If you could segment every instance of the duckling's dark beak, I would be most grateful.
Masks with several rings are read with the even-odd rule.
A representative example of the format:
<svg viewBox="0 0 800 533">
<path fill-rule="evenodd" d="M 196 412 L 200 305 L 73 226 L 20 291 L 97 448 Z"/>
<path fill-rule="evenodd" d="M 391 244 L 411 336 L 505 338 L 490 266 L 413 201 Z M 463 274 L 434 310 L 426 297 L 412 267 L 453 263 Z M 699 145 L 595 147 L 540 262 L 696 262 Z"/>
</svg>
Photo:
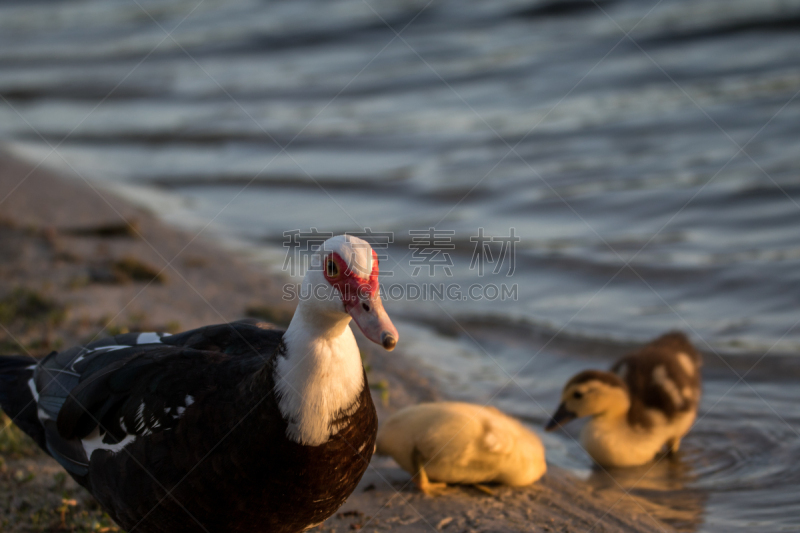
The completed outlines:
<svg viewBox="0 0 800 533">
<path fill-rule="evenodd" d="M 565 404 L 562 401 L 557 410 L 545 427 L 546 431 L 552 431 L 558 427 L 567 423 L 577 417 L 577 415 L 567 409 Z"/>
</svg>

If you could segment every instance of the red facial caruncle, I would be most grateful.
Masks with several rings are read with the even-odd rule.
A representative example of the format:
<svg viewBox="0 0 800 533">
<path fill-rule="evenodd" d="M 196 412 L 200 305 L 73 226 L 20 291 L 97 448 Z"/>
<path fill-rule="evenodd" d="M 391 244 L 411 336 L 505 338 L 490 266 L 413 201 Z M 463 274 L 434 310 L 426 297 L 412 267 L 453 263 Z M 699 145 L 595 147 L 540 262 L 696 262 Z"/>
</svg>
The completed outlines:
<svg viewBox="0 0 800 533">
<path fill-rule="evenodd" d="M 334 252 L 325 257 L 323 270 L 325 278 L 341 297 L 344 307 L 344 311 L 350 315 L 367 338 L 382 345 L 386 350 L 392 350 L 396 344 L 398 337 L 397 331 L 385 311 L 380 296 L 378 277 L 379 273 L 379 261 L 376 253 L 372 249 L 372 269 L 368 279 L 358 275 L 338 253 Z"/>
<path fill-rule="evenodd" d="M 369 279 L 359 276 L 336 251 L 326 257 L 324 273 L 326 279 L 340 294 L 345 307 L 345 311 L 349 313 L 351 309 L 362 301 L 369 301 L 380 292 L 378 279 L 379 271 L 379 264 L 376 252 L 372 249 L 372 269 Z"/>
</svg>

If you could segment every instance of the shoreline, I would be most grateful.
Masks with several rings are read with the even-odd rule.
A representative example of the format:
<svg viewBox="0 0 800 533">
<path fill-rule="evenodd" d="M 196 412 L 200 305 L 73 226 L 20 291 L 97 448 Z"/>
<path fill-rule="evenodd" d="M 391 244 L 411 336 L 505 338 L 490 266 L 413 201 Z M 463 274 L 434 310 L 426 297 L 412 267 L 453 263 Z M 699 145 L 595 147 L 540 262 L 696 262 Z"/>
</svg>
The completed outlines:
<svg viewBox="0 0 800 533">
<path fill-rule="evenodd" d="M 133 207 L 102 188 L 23 163 L 0 152 L 0 213 L 0 311 L 10 308 L 0 333 L 0 345 L 5 355 L 15 348 L 38 357 L 58 349 L 124 330 L 151 330 L 176 331 L 253 316 L 285 325 L 293 311 L 293 304 L 281 300 L 281 282 L 205 238 L 166 225 L 149 212 Z M 428 498 L 415 491 L 408 475 L 387 458 L 374 457 L 362 481 L 342 508 L 314 530 L 343 532 L 356 530 L 431 531 L 603 531 L 607 532 L 672 531 L 669 526 L 651 517 L 652 503 L 620 492 L 600 491 L 551 464 L 544 479 L 527 488 L 495 487 L 493 496 L 468 487 L 454 487 L 438 498 Z M 79 531 L 102 531 L 106 525 L 90 496 L 64 475 L 56 463 L 41 452 L 32 452 L 19 443 L 20 448 L 0 455 L 0 527 L 9 532 L 57 531 L 74 527 Z M 420 401 L 442 399 L 433 380 L 413 367 L 403 353 L 402 342 L 390 356 L 357 335 L 365 360 L 379 419 L 401 407 Z"/>
</svg>

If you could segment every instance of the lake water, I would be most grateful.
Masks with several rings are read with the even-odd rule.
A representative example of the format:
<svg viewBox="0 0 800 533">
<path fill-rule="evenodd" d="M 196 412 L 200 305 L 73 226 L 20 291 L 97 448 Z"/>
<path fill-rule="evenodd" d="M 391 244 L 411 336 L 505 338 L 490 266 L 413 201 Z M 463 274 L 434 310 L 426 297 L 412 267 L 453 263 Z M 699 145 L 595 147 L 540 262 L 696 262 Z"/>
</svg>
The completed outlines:
<svg viewBox="0 0 800 533">
<path fill-rule="evenodd" d="M 248 251 L 270 270 L 281 271 L 287 254 L 285 231 L 390 232 L 382 283 L 400 288 L 386 308 L 401 320 L 402 341 L 421 366 L 438 377 L 451 396 L 492 403 L 540 426 L 556 404 L 562 383 L 581 368 L 606 366 L 633 346 L 670 329 L 684 329 L 706 356 L 705 393 L 700 416 L 679 457 L 634 471 L 598 472 L 568 434 L 545 436 L 550 459 L 606 490 L 630 489 L 652 504 L 648 511 L 687 531 L 800 531 L 800 391 L 800 191 L 800 0 L 448 1 L 350 0 L 261 2 L 253 0 L 5 1 L 0 8 L 0 142 L 13 154 L 106 184 L 159 212 L 165 219 Z M 476 236 L 506 237 L 516 235 L 513 260 L 497 241 L 477 257 L 487 262 L 483 275 L 475 268 Z M 512 298 L 493 298 L 482 290 L 506 285 Z M 409 286 L 433 290 L 433 297 L 408 299 Z M 437 246 L 421 245 L 434 227 Z"/>
</svg>

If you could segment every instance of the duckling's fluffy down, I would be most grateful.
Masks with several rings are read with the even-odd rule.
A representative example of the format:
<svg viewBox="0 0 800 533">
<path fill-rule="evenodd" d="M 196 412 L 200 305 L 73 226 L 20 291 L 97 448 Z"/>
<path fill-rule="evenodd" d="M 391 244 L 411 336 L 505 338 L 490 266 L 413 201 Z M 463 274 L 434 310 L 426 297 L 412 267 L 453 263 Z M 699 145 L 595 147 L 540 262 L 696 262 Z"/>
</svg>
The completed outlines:
<svg viewBox="0 0 800 533">
<path fill-rule="evenodd" d="M 546 471 L 544 448 L 538 436 L 495 408 L 456 402 L 422 403 L 402 409 L 387 419 L 378 430 L 377 453 L 391 456 L 405 470 L 413 475 L 415 470 L 412 458 L 415 447 L 424 462 L 424 467 L 431 480 L 448 483 L 478 483 L 495 482 L 515 486 L 527 485 L 539 479 Z"/>
</svg>

